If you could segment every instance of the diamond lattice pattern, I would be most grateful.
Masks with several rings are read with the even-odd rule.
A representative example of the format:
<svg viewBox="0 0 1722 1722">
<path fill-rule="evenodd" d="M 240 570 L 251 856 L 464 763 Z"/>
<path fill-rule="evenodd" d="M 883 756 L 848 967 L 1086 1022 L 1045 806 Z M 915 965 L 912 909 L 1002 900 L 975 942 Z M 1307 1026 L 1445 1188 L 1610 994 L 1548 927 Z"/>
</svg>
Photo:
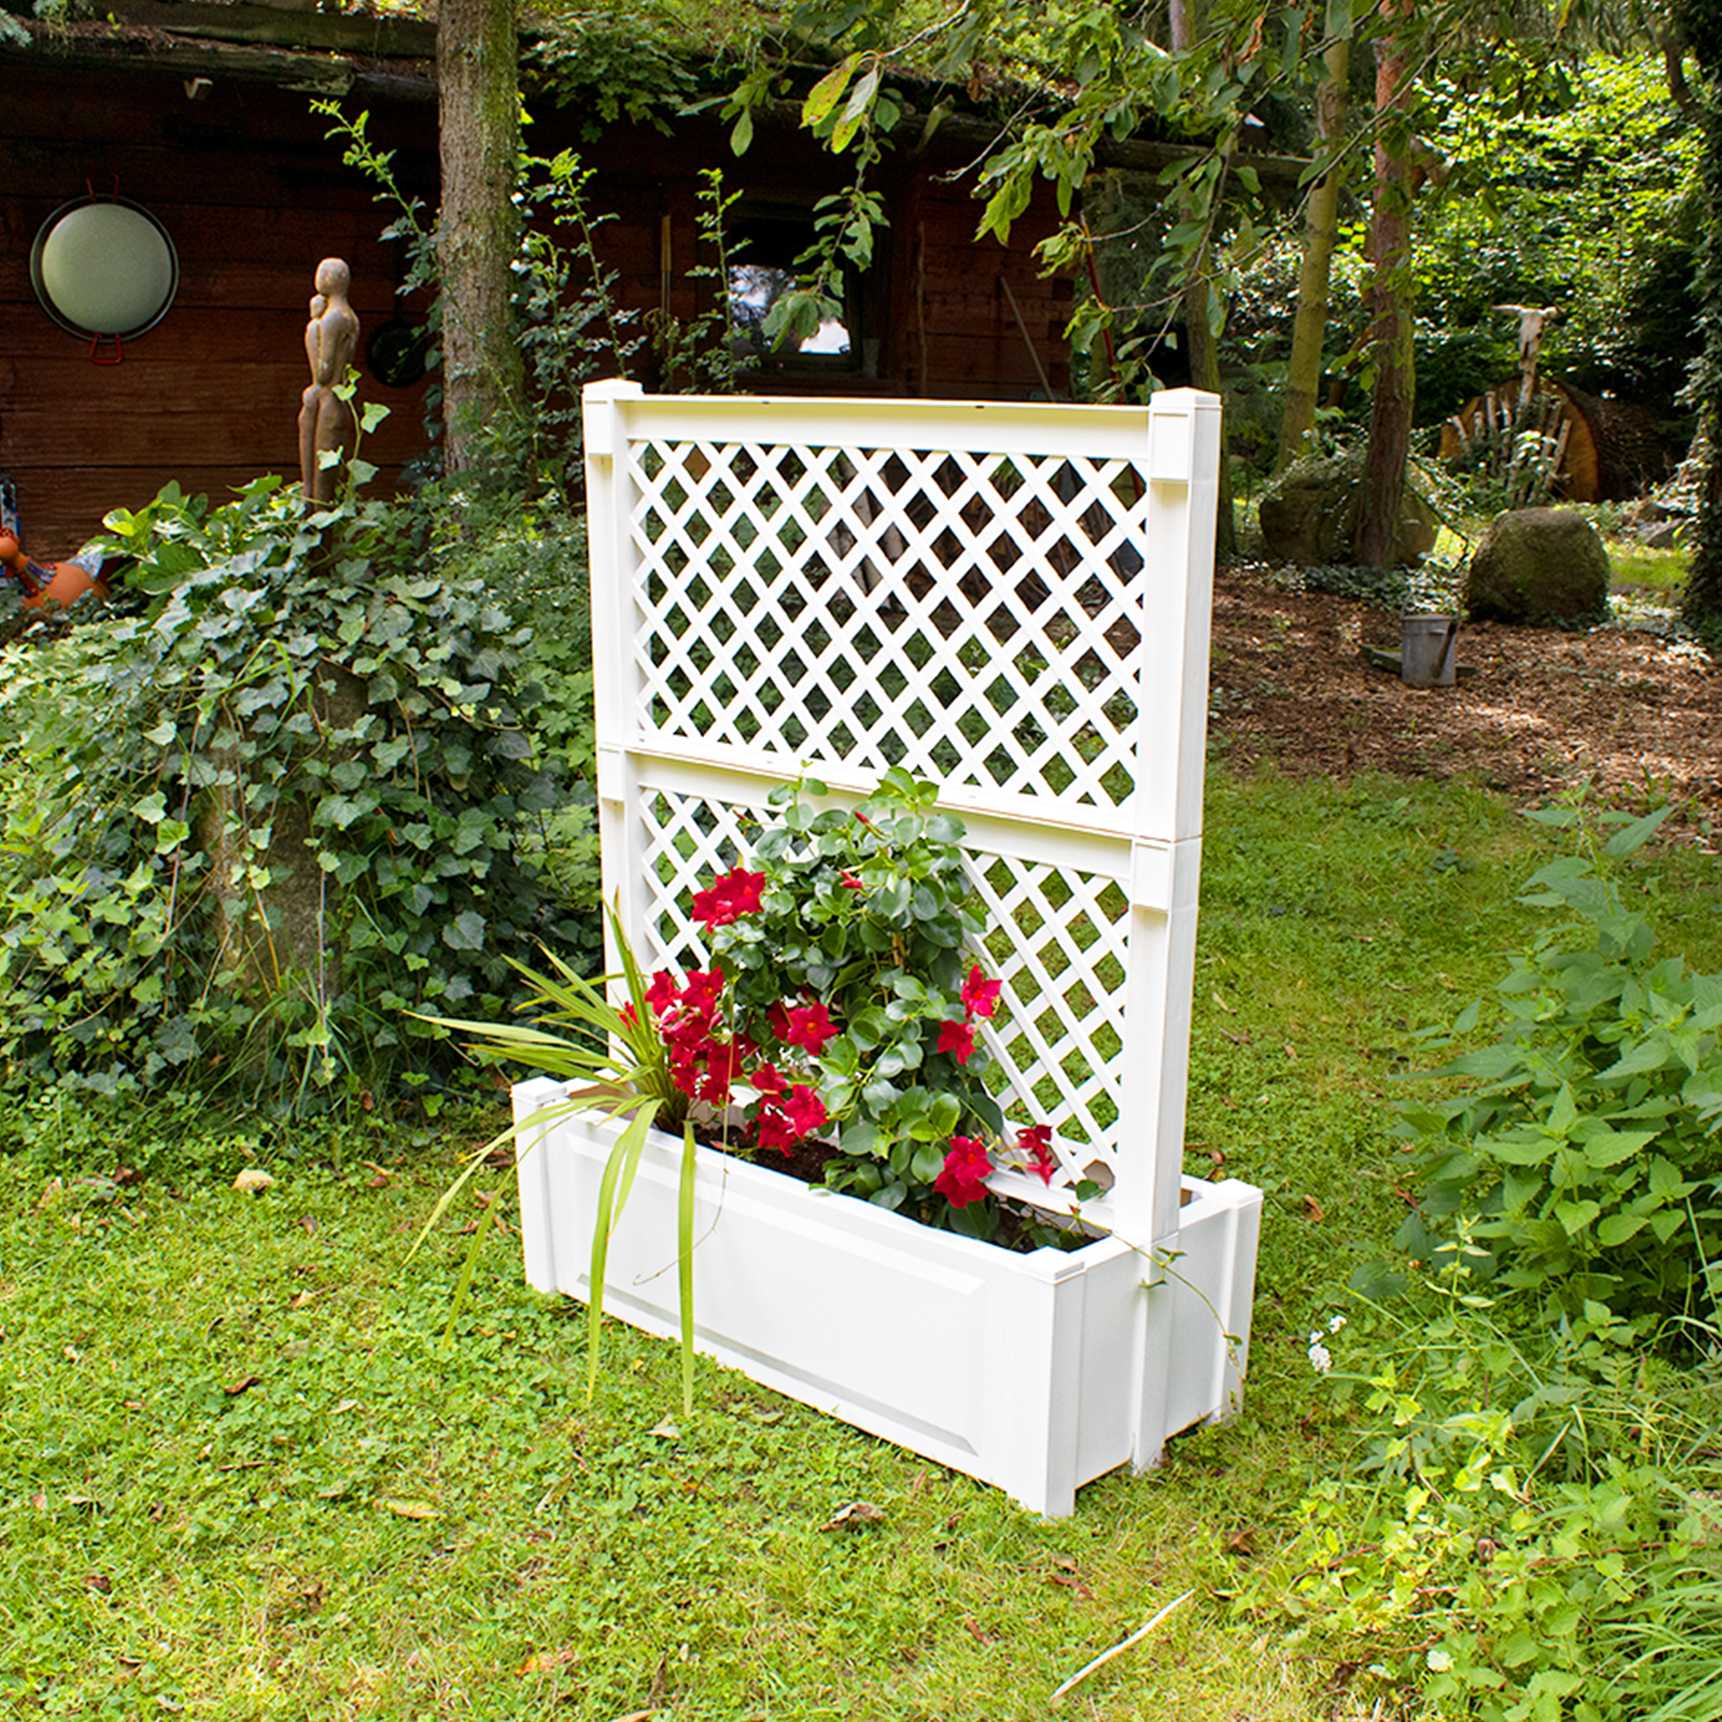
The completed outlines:
<svg viewBox="0 0 1722 1722">
<path fill-rule="evenodd" d="M 873 776 L 898 763 L 952 788 L 1065 803 L 1124 823 L 1133 790 L 1143 622 L 1140 570 L 1148 491 L 1140 470 L 1122 459 L 648 440 L 628 444 L 637 670 L 643 684 L 638 722 L 658 740 L 685 739 L 781 754 L 787 772 L 839 763 Z"/>
</svg>

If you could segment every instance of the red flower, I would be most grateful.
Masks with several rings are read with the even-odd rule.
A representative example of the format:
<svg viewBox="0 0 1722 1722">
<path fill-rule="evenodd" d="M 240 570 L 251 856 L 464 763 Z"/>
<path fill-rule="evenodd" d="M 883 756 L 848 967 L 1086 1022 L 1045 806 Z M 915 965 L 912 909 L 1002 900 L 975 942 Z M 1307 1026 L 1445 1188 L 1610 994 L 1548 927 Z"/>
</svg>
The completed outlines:
<svg viewBox="0 0 1722 1722">
<path fill-rule="evenodd" d="M 805 1084 L 796 1084 L 790 1090 L 784 1109 L 789 1122 L 799 1137 L 804 1137 L 827 1123 L 830 1118 L 822 1099 L 813 1088 Z"/>
<path fill-rule="evenodd" d="M 761 1095 L 770 1096 L 781 1095 L 785 1090 L 786 1084 L 781 1074 L 772 1064 L 763 1062 L 756 1066 L 749 1079 L 750 1083 Z"/>
<path fill-rule="evenodd" d="M 999 980 L 987 980 L 979 964 L 973 966 L 961 990 L 961 1001 L 971 1017 L 977 1015 L 988 1018 L 993 1017 L 1002 984 Z"/>
<path fill-rule="evenodd" d="M 768 1008 L 767 1021 L 772 1033 L 780 1040 L 788 1041 L 790 1033 L 790 1023 L 787 1004 L 779 1001 Z"/>
<path fill-rule="evenodd" d="M 709 1042 L 707 1046 L 705 1058 L 705 1075 L 700 1085 L 698 1098 L 716 1105 L 729 1101 L 731 1084 L 739 1073 L 742 1060 L 740 1050 L 734 1043 Z"/>
<path fill-rule="evenodd" d="M 941 1053 L 950 1052 L 959 1065 L 966 1065 L 974 1051 L 974 1030 L 969 1022 L 954 1022 L 949 1020 L 941 1022 L 935 1050 Z"/>
<path fill-rule="evenodd" d="M 865 889 L 863 881 L 850 870 L 844 870 L 840 877 L 840 885 L 846 889 L 858 891 Z"/>
<path fill-rule="evenodd" d="M 631 1026 L 637 1025 L 638 1019 L 633 1002 L 628 1002 L 621 1007 L 618 1013 L 620 1019 Z"/>
<path fill-rule="evenodd" d="M 803 1048 L 816 1057 L 821 1054 L 825 1045 L 839 1033 L 824 1003 L 816 1003 L 808 1006 L 789 1009 L 785 1012 L 785 1025 L 780 1036 L 786 1043 Z"/>
<path fill-rule="evenodd" d="M 772 1106 L 762 1104 L 757 1118 L 756 1133 L 758 1144 L 763 1148 L 775 1148 L 787 1155 L 797 1140 L 796 1134 L 782 1111 Z"/>
<path fill-rule="evenodd" d="M 1028 1169 L 1038 1175 L 1048 1186 L 1059 1166 L 1050 1146 L 1052 1132 L 1049 1126 L 1037 1125 L 1019 1129 L 1016 1138 L 1017 1146 L 1028 1155 Z"/>
<path fill-rule="evenodd" d="M 961 1208 L 981 1199 L 988 1193 L 985 1180 L 992 1169 L 990 1157 L 983 1143 L 977 1139 L 954 1135 L 941 1171 L 934 1182 L 934 1190 L 945 1196 L 953 1207 Z"/>
<path fill-rule="evenodd" d="M 715 880 L 711 887 L 694 895 L 692 907 L 693 916 L 704 923 L 708 932 L 759 910 L 766 879 L 764 872 L 750 872 L 740 866 Z"/>
<path fill-rule="evenodd" d="M 646 993 L 646 1000 L 656 1014 L 662 1015 L 676 1000 L 678 995 L 673 976 L 668 969 L 655 972 Z"/>
<path fill-rule="evenodd" d="M 681 996 L 681 1002 L 689 1012 L 708 1015 L 716 1010 L 725 982 L 725 976 L 721 968 L 715 967 L 709 971 L 694 971 L 689 974 Z"/>
</svg>

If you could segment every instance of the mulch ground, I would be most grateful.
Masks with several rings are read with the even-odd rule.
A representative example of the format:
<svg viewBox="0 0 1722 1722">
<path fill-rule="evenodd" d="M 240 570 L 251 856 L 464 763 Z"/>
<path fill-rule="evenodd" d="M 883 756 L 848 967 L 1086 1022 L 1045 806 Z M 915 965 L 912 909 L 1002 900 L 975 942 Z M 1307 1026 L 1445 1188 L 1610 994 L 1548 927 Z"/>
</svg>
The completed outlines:
<svg viewBox="0 0 1722 1722">
<path fill-rule="evenodd" d="M 1223 573 L 1216 584 L 1211 729 L 1233 764 L 1271 763 L 1289 773 L 1345 775 L 1370 770 L 1444 778 L 1466 774 L 1527 804 L 1586 780 L 1609 803 L 1635 805 L 1673 799 L 1688 828 L 1722 819 L 1722 668 L 1693 646 L 1612 627 L 1581 635 L 1484 623 L 1461 629 L 1458 660 L 1479 672 L 1452 689 L 1414 690 L 1362 660 L 1361 644 L 1398 648 L 1398 617 L 1350 599 L 1277 589 L 1261 572 L 1246 569 Z"/>
</svg>

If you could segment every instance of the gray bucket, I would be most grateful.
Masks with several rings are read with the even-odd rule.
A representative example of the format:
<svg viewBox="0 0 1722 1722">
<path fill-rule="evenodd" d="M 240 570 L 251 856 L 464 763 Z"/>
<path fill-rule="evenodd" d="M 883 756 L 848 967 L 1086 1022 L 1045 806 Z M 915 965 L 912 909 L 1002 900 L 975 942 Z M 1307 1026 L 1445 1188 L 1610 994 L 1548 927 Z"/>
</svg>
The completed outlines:
<svg viewBox="0 0 1722 1722">
<path fill-rule="evenodd" d="M 1406 685 L 1414 687 L 1445 687 L 1454 685 L 1456 677 L 1456 645 L 1459 623 L 1457 617 L 1425 614 L 1406 615 L 1402 621 L 1401 678 Z"/>
</svg>

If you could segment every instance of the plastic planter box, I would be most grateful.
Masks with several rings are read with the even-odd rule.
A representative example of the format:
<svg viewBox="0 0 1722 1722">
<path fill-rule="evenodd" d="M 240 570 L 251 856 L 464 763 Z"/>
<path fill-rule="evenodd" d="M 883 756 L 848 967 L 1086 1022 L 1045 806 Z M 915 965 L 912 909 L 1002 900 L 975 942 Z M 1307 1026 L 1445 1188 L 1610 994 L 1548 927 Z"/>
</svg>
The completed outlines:
<svg viewBox="0 0 1722 1722">
<path fill-rule="evenodd" d="M 1154 1465 L 1168 1435 L 1226 1414 L 1235 1405 L 1245 1362 L 1261 1194 L 1234 1179 L 1215 1184 L 1185 1180 L 1177 1260 L 1159 1265 L 1120 1240 L 1102 1237 L 1075 1251 L 1008 1252 L 703 1147 L 699 1151 L 695 1263 L 696 1336 L 699 1351 L 801 1402 L 1005 1490 L 1025 1507 L 1054 1517 L 1070 1513 L 1078 1485 L 1123 1464 Z M 560 1085 L 540 1078 L 513 1089 L 526 1276 L 537 1289 L 586 1298 L 597 1182 L 618 1124 L 580 1113 L 534 1125 L 533 1116 L 561 1100 Z M 681 1141 L 654 1131 L 609 1254 L 605 1311 L 657 1336 L 679 1333 L 675 1244 Z"/>
</svg>

